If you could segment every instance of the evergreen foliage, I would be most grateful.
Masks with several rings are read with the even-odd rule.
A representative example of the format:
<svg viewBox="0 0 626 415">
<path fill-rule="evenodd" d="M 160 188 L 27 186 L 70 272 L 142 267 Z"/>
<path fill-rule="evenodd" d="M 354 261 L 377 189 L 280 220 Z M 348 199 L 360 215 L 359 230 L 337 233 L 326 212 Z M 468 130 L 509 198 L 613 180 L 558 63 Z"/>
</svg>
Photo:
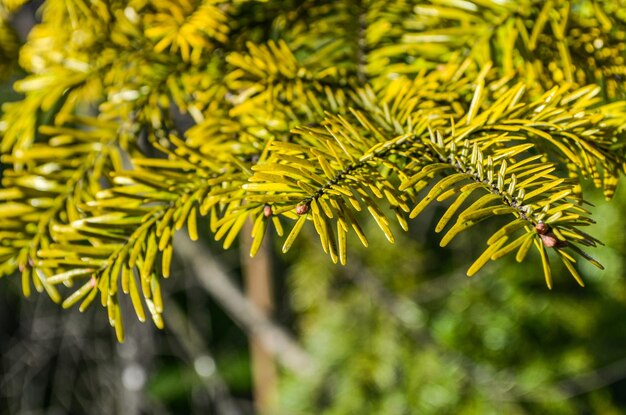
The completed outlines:
<svg viewBox="0 0 626 415">
<path fill-rule="evenodd" d="M 445 231 L 440 244 L 445 247 L 456 235 L 497 215 L 499 226 L 466 274 L 473 275 L 487 262 L 511 254 L 521 262 L 531 248 L 540 254 L 547 286 L 553 286 L 549 256 L 558 257 L 580 285 L 584 285 L 575 264 L 581 258 L 601 267 L 585 250 L 600 243 L 583 229 L 593 221 L 584 203 L 581 184 L 588 179 L 610 199 L 626 166 L 625 1 L 368 0 L 324 1 L 48 0 L 41 6 L 41 19 L 21 46 L 7 21 L 23 2 L 0 1 L 0 75 L 14 74 L 18 65 L 27 75 L 13 82 L 22 99 L 3 105 L 0 126 L 3 173 L 0 195 L 0 273 L 5 276 L 19 269 L 25 296 L 34 288 L 67 307 L 79 304 L 81 310 L 97 299 L 106 309 L 120 341 L 124 337 L 118 296 L 129 294 L 138 317 L 162 326 L 161 279 L 169 277 L 174 233 L 186 226 L 192 240 L 208 231 L 198 228 L 198 216 L 208 218 L 210 233 L 228 249 L 251 219 L 254 256 L 269 228 L 284 238 L 283 250 L 287 252 L 307 224 L 315 229 L 322 247 L 334 262 L 346 263 L 352 231 L 364 246 L 369 245 L 363 224 L 370 216 L 391 243 L 396 221 L 403 230 L 431 203 L 448 201 L 445 213 L 436 221 L 435 232 Z"/>
</svg>

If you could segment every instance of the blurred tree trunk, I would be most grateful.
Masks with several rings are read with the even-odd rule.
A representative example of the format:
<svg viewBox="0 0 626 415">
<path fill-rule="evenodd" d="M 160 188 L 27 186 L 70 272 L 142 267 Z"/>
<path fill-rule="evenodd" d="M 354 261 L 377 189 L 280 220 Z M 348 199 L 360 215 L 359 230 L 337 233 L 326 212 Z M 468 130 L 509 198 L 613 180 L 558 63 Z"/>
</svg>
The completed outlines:
<svg viewBox="0 0 626 415">
<path fill-rule="evenodd" d="M 243 273 L 246 294 L 250 301 L 260 309 L 266 316 L 270 316 L 273 310 L 272 287 L 272 270 L 270 246 L 270 238 L 266 236 L 260 249 L 254 258 L 249 256 L 251 240 L 248 236 L 252 229 L 252 223 L 248 222 L 243 228 L 241 242 L 242 273 Z M 251 334 L 250 339 L 250 352 L 255 404 L 258 412 L 262 414 L 268 413 L 275 405 L 277 398 L 277 379 L 276 366 L 271 354 L 264 347 L 258 336 Z"/>
</svg>

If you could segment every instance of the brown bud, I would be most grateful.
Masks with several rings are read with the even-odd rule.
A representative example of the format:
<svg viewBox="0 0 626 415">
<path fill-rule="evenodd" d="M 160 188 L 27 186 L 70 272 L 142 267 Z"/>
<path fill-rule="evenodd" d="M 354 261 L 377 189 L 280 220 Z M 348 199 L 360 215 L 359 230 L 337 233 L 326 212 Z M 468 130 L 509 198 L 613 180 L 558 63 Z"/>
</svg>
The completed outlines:
<svg viewBox="0 0 626 415">
<path fill-rule="evenodd" d="M 543 235 L 547 234 L 549 230 L 549 226 L 546 224 L 540 221 L 541 222 L 538 222 L 536 226 L 536 230 L 538 234 Z"/>
<path fill-rule="evenodd" d="M 549 232 L 545 234 L 540 234 L 540 236 L 544 245 L 545 246 L 551 248 L 555 247 L 558 248 L 562 248 L 567 246 L 567 242 L 565 241 L 560 240 L 556 237 L 554 233 L 550 232 Z"/>
<path fill-rule="evenodd" d="M 552 234 L 540 234 L 540 237 L 545 247 L 552 248 L 558 245 L 559 242 L 557 238 Z"/>
<path fill-rule="evenodd" d="M 97 282 L 96 278 L 93 275 L 90 280 L 90 287 L 92 287 L 92 288 L 96 286 Z"/>
<path fill-rule="evenodd" d="M 270 205 L 265 205 L 263 209 L 263 215 L 266 217 L 271 217 L 272 215 L 272 209 Z"/>
<path fill-rule="evenodd" d="M 309 210 L 309 205 L 307 204 L 301 204 L 297 206 L 296 207 L 296 212 L 298 215 L 302 215 L 306 214 Z"/>
</svg>

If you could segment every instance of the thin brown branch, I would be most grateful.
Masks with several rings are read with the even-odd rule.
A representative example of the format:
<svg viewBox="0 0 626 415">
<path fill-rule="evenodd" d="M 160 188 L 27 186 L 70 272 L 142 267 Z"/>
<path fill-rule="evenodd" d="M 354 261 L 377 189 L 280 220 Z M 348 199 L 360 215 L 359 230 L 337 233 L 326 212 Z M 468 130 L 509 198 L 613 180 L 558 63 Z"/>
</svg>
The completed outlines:
<svg viewBox="0 0 626 415">
<path fill-rule="evenodd" d="M 213 257 L 210 251 L 200 243 L 194 243 L 180 233 L 175 236 L 174 246 L 176 250 L 193 271 L 198 279 L 201 285 L 248 334 L 256 336 L 268 352 L 272 353 L 277 362 L 289 370 L 302 375 L 309 375 L 313 368 L 313 362 L 311 358 L 285 329 L 267 317 L 243 295 L 239 288 L 234 284 L 233 280 Z"/>
</svg>

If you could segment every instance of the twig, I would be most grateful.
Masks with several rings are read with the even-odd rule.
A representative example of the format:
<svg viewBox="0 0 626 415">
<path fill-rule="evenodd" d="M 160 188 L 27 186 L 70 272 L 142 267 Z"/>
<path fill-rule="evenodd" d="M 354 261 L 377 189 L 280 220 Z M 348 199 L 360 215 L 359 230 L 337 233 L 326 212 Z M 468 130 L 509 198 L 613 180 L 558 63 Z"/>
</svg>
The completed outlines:
<svg viewBox="0 0 626 415">
<path fill-rule="evenodd" d="M 224 270 L 213 258 L 211 252 L 200 243 L 194 243 L 181 233 L 176 234 L 174 245 L 177 251 L 194 272 L 202 286 L 248 334 L 256 336 L 268 352 L 272 353 L 276 360 L 286 368 L 302 375 L 310 375 L 313 369 L 313 360 L 285 330 L 267 317 L 241 293 Z"/>
</svg>

